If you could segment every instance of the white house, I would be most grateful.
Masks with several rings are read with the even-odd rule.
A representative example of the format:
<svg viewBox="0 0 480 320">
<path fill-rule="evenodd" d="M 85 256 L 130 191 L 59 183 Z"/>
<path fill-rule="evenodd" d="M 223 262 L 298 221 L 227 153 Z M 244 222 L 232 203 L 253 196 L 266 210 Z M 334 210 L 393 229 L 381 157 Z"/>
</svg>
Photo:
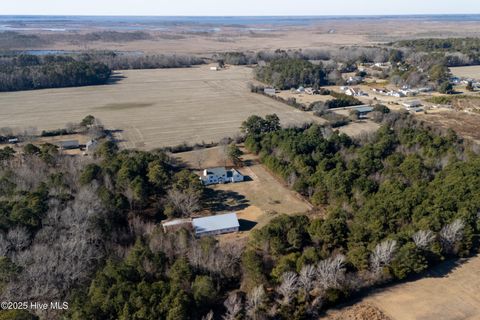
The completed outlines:
<svg viewBox="0 0 480 320">
<path fill-rule="evenodd" d="M 348 88 L 345 92 L 346 95 L 353 96 L 368 96 L 368 94 L 367 94 L 360 89 L 358 88 Z"/>
<path fill-rule="evenodd" d="M 268 95 L 272 95 L 272 96 L 276 94 L 276 89 L 274 88 L 264 88 L 264 94 Z"/>
<path fill-rule="evenodd" d="M 359 76 L 353 76 L 352 78 L 352 76 L 347 79 L 347 83 L 350 85 L 353 85 L 361 83 L 363 80 L 363 78 Z"/>
<path fill-rule="evenodd" d="M 235 169 L 227 169 L 224 167 L 213 168 L 205 169 L 202 173 L 200 179 L 204 185 L 219 184 L 231 182 L 233 183 L 238 182 L 244 181 L 244 176 L 240 172 Z"/>
<path fill-rule="evenodd" d="M 236 213 L 227 213 L 229 214 L 224 214 L 193 219 L 192 222 L 193 229 L 197 237 L 216 235 L 221 234 L 235 232 L 239 231 L 239 222 Z"/>
<path fill-rule="evenodd" d="M 389 96 L 396 97 L 400 98 L 398 97 L 405 97 L 405 94 L 403 92 L 399 91 L 392 91 L 394 90 L 390 91 L 386 94 Z"/>
</svg>

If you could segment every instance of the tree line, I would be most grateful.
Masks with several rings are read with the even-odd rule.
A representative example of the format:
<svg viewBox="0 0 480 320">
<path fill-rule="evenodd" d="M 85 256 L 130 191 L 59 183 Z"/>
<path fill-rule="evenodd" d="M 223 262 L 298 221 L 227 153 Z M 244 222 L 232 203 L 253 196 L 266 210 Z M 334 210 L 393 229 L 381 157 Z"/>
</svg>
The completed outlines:
<svg viewBox="0 0 480 320">
<path fill-rule="evenodd" d="M 102 63 L 77 60 L 71 57 L 63 56 L 46 56 L 42 57 L 30 55 L 20 55 L 16 56 L 5 56 L 0 58 L 0 91 L 14 91 L 36 89 L 79 86 L 105 84 L 109 79 L 112 72 L 110 68 Z"/>
<path fill-rule="evenodd" d="M 293 58 L 279 58 L 272 61 L 265 66 L 257 67 L 255 74 L 256 78 L 260 81 L 268 84 L 276 88 L 284 90 L 284 89 L 297 88 L 300 86 L 309 86 L 318 87 L 327 84 L 326 75 L 325 71 L 321 65 L 317 65 L 305 60 Z"/>
</svg>

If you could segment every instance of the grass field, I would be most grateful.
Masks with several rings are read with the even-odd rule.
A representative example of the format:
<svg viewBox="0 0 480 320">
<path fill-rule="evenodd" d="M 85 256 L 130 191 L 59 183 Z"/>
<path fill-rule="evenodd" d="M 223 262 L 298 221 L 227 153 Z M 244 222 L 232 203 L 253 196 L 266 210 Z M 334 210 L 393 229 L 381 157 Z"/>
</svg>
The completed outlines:
<svg viewBox="0 0 480 320">
<path fill-rule="evenodd" d="M 330 311 L 325 319 L 332 320 L 430 320 L 475 320 L 480 319 L 480 298 L 478 294 L 480 290 L 480 257 L 476 256 L 460 263 L 452 261 L 447 261 L 434 268 L 416 281 L 411 281 L 380 289 L 349 306 Z M 382 315 L 361 317 L 363 310 L 373 309 L 377 309 Z M 357 317 L 348 317 L 352 310 L 357 311 Z"/>
<path fill-rule="evenodd" d="M 447 262 L 434 269 L 428 276 L 413 282 L 404 283 L 385 290 L 366 299 L 366 301 L 376 306 L 393 320 L 455 320 L 459 319 L 468 320 L 480 319 L 480 270 L 480 257 L 474 257 L 458 267 L 453 265 L 454 269 L 450 272 L 453 262 Z"/>
<path fill-rule="evenodd" d="M 455 67 L 450 68 L 451 71 L 454 76 L 459 77 L 466 78 L 470 78 L 480 80 L 480 66 L 475 66 Z"/>
<path fill-rule="evenodd" d="M 146 149 L 188 143 L 217 141 L 223 137 L 235 135 L 238 131 L 242 121 L 252 114 L 264 115 L 274 113 L 278 114 L 283 124 L 297 124 L 322 120 L 310 114 L 305 113 L 261 95 L 250 93 L 248 89 L 248 82 L 252 79 L 251 69 L 246 67 L 234 67 L 217 72 L 209 70 L 208 65 L 196 68 L 122 71 L 123 79 L 112 85 L 41 90 L 20 92 L 0 93 L 0 127 L 20 128 L 35 127 L 39 130 L 62 128 L 69 122 L 79 122 L 84 116 L 91 114 L 100 119 L 110 129 L 122 130 L 118 134 L 123 147 Z"/>
</svg>

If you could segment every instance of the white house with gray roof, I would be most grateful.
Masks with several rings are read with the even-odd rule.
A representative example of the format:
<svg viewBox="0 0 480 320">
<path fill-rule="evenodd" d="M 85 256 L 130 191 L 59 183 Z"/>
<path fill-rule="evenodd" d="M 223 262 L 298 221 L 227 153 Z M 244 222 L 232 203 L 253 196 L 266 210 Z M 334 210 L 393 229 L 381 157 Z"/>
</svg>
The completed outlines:
<svg viewBox="0 0 480 320">
<path fill-rule="evenodd" d="M 202 174 L 200 177 L 200 179 L 204 185 L 219 184 L 227 183 L 231 182 L 233 183 L 240 182 L 244 181 L 244 176 L 240 172 L 235 169 L 227 169 L 224 167 L 219 167 L 215 168 L 211 168 L 203 170 Z"/>
</svg>

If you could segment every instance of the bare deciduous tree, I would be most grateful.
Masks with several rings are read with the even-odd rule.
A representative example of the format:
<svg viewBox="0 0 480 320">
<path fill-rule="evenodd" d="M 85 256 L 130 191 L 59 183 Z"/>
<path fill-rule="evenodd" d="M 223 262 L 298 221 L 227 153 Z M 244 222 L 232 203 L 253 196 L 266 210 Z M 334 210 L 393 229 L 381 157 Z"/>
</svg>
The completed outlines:
<svg viewBox="0 0 480 320">
<path fill-rule="evenodd" d="M 309 292 L 313 289 L 316 276 L 316 270 L 314 266 L 312 265 L 306 265 L 301 269 L 298 280 L 300 288 L 308 297 Z"/>
<path fill-rule="evenodd" d="M 261 309 L 264 303 L 266 296 L 265 289 L 264 291 L 263 285 L 261 285 L 256 287 L 248 294 L 247 299 L 247 313 L 251 318 L 256 319 L 258 318 Z"/>
<path fill-rule="evenodd" d="M 7 234 L 7 239 L 11 246 L 15 251 L 19 251 L 29 246 L 30 242 L 30 234 L 26 228 L 24 227 L 16 227 L 14 228 L 9 230 Z"/>
<path fill-rule="evenodd" d="M 296 273 L 292 272 L 285 272 L 282 276 L 282 282 L 278 288 L 277 286 L 277 292 L 283 297 L 280 301 L 280 303 L 284 305 L 288 305 L 291 301 L 293 298 L 293 296 L 297 290 L 298 286 L 298 277 Z"/>
<path fill-rule="evenodd" d="M 73 286 L 81 284 L 85 285 L 91 273 L 105 255 L 105 240 L 102 235 L 102 231 L 96 223 L 99 219 L 105 219 L 105 211 L 97 194 L 97 186 L 93 184 L 84 187 L 78 191 L 73 201 L 63 205 L 58 201 L 51 201 L 46 215 L 42 220 L 43 228 L 38 231 L 33 238 L 31 246 L 20 251 L 12 251 L 9 256 L 15 264 L 23 269 L 17 277 L 17 281 L 9 283 L 2 293 L 2 297 L 14 300 L 21 298 L 32 300 L 42 299 L 53 300 L 63 297 Z M 12 239 L 23 240 L 18 244 L 22 247 L 25 236 L 23 231 L 19 231 Z"/>
<path fill-rule="evenodd" d="M 344 255 L 338 255 L 319 262 L 317 266 L 317 284 L 321 289 L 325 290 L 329 288 L 340 288 L 343 282 L 345 276 L 345 272 L 344 265 L 346 259 Z"/>
<path fill-rule="evenodd" d="M 287 183 L 290 189 L 291 188 L 292 188 L 297 180 L 298 178 L 295 172 L 293 172 L 288 176 L 287 181 Z"/>
<path fill-rule="evenodd" d="M 200 169 L 202 168 L 204 163 L 206 159 L 206 154 L 203 149 L 196 147 L 194 149 L 194 163 L 197 168 Z"/>
<path fill-rule="evenodd" d="M 200 210 L 200 200 L 198 196 L 194 193 L 188 191 L 184 192 L 175 189 L 171 189 L 167 195 L 168 199 L 173 205 L 175 210 L 179 215 L 187 217 L 196 211 Z"/>
<path fill-rule="evenodd" d="M 203 315 L 202 320 L 213 320 L 214 316 L 214 314 L 212 310 L 204 316 Z"/>
<path fill-rule="evenodd" d="M 455 253 L 455 244 L 462 239 L 463 235 L 463 230 L 465 226 L 464 221 L 460 219 L 456 219 L 450 224 L 444 226 L 441 230 L 439 234 L 439 238 L 443 248 L 446 253 Z"/>
<path fill-rule="evenodd" d="M 0 256 L 7 256 L 7 254 L 10 248 L 10 244 L 5 235 L 3 232 L 0 232 Z"/>
<path fill-rule="evenodd" d="M 396 240 L 385 240 L 377 245 L 371 255 L 370 260 L 372 272 L 377 273 L 381 271 L 383 267 L 388 266 L 393 258 L 395 250 L 396 250 L 397 244 Z"/>
<path fill-rule="evenodd" d="M 234 292 L 229 294 L 228 298 L 225 300 L 224 305 L 226 309 L 226 313 L 222 316 L 222 319 L 227 320 L 233 320 L 237 319 L 238 316 L 242 310 L 242 300 L 240 296 L 236 293 L 235 294 Z"/>
<path fill-rule="evenodd" d="M 430 244 L 435 238 L 435 236 L 433 232 L 429 230 L 418 230 L 412 237 L 412 238 L 414 242 L 417 247 L 423 249 L 427 248 Z"/>
</svg>

